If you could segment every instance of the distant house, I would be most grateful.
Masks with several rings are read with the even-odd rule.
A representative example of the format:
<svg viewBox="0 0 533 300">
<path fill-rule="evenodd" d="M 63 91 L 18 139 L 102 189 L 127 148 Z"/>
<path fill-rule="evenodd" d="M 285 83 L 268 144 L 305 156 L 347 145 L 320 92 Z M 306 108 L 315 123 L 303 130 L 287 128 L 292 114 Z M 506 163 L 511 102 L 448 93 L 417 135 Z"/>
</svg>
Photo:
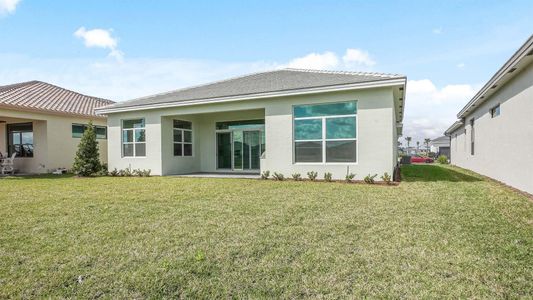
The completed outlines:
<svg viewBox="0 0 533 300">
<path fill-rule="evenodd" d="M 437 156 L 444 155 L 448 157 L 449 159 L 450 155 L 450 137 L 446 136 L 442 136 L 435 139 L 431 140 L 429 144 L 430 146 L 430 152 L 436 153 Z"/>
<path fill-rule="evenodd" d="M 482 88 L 457 115 L 459 119 L 444 133 L 451 138 L 451 163 L 466 168 L 491 177 L 529 193 L 533 193 L 533 62 L 533 35 L 518 50 Z"/>
<path fill-rule="evenodd" d="M 289 176 L 293 173 L 301 173 L 304 177 L 308 171 L 316 171 L 322 177 L 325 172 L 331 172 L 336 179 L 344 178 L 347 173 L 356 173 L 360 177 L 370 174 L 387 172 L 391 175 L 397 163 L 397 143 L 402 127 L 406 79 L 403 75 L 371 73 L 285 69 L 253 74 L 119 103 L 96 110 L 108 116 L 109 139 L 109 167 L 118 169 L 131 168 L 151 169 L 154 174 L 160 175 L 205 172 L 234 173 L 256 173 L 268 170 Z"/>
<path fill-rule="evenodd" d="M 100 147 L 101 160 L 107 161 L 107 138 L 106 117 L 95 114 L 95 108 L 107 105 L 113 104 L 113 101 L 84 95 L 50 84 L 38 81 L 31 81 L 15 84 L 0 86 L 0 152 L 4 156 L 10 156 L 16 152 L 15 169 L 20 173 L 45 173 L 58 168 L 68 168 L 72 167 L 74 156 L 81 136 L 86 126 L 91 119 L 96 126 L 96 132 Z"/>
</svg>

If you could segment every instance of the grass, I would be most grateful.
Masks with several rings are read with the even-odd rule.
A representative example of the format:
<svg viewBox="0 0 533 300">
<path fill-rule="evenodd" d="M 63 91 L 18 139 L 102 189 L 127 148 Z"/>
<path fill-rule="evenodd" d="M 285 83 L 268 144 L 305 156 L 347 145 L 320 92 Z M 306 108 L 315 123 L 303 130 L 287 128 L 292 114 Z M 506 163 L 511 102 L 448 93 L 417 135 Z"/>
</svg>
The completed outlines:
<svg viewBox="0 0 533 300">
<path fill-rule="evenodd" d="M 45 177 L 0 179 L 0 298 L 39 298 L 43 297 L 98 298 L 351 298 L 359 297 L 416 298 L 512 298 L 533 297 L 533 202 L 523 196 L 473 173 L 447 166 L 414 165 L 403 167 L 404 183 L 394 187 L 335 183 L 158 177 L 144 178 L 99 178 Z"/>
</svg>

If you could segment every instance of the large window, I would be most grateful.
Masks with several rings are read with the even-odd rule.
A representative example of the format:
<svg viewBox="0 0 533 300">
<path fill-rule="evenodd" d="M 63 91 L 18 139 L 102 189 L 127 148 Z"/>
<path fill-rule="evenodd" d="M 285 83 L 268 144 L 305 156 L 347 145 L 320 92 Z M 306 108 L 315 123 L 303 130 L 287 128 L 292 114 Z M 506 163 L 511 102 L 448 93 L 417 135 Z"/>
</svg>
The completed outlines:
<svg viewBox="0 0 533 300">
<path fill-rule="evenodd" d="M 193 151 L 192 136 L 192 123 L 187 121 L 175 120 L 173 122 L 173 148 L 174 156 L 192 156 Z"/>
<path fill-rule="evenodd" d="M 15 152 L 17 157 L 33 157 L 34 153 L 33 142 L 33 123 L 21 123 L 19 124 L 7 124 L 8 138 L 8 155 L 10 156 Z"/>
<path fill-rule="evenodd" d="M 75 138 L 81 138 L 86 129 L 87 129 L 88 125 L 82 124 L 72 124 L 72 137 Z M 99 139 L 107 139 L 107 129 L 105 126 L 101 126 L 93 125 L 96 133 L 96 138 Z"/>
<path fill-rule="evenodd" d="M 146 155 L 146 147 L 145 124 L 145 119 L 134 119 L 132 120 L 122 120 L 122 151 L 124 157 L 142 157 Z"/>
<path fill-rule="evenodd" d="M 356 121 L 357 107 L 355 101 L 338 103 L 294 106 L 294 154 L 296 163 L 352 163 L 356 162 L 357 135 Z"/>
</svg>

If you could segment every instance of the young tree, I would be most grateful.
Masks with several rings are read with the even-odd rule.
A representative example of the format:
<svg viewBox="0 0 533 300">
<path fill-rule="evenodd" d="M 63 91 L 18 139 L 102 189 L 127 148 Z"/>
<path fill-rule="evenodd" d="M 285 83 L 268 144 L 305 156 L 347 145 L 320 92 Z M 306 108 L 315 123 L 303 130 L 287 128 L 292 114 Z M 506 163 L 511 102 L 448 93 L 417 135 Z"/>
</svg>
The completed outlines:
<svg viewBox="0 0 533 300">
<path fill-rule="evenodd" d="M 417 154 L 419 151 L 420 141 L 418 141 L 416 142 L 417 148 Z"/>
<path fill-rule="evenodd" d="M 76 155 L 74 162 L 73 169 L 74 173 L 80 176 L 90 176 L 96 174 L 101 168 L 101 164 L 99 158 L 99 150 L 98 143 L 96 139 L 96 133 L 93 125 L 91 120 L 88 125 L 81 138 Z"/>
</svg>

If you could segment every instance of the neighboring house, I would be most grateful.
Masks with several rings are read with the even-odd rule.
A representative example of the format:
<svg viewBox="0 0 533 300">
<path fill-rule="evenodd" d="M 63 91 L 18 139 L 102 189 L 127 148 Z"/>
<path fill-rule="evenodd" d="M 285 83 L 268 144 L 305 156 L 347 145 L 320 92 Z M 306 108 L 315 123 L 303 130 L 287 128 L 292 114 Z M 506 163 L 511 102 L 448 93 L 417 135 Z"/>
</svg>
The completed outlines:
<svg viewBox="0 0 533 300">
<path fill-rule="evenodd" d="M 58 168 L 71 168 L 80 138 L 84 130 L 84 126 L 92 119 L 95 126 L 100 147 L 100 154 L 103 161 L 107 161 L 107 130 L 105 117 L 95 114 L 94 109 L 101 106 L 110 105 L 113 101 L 84 95 L 50 84 L 38 81 L 32 81 L 8 85 L 0 86 L 0 151 L 4 156 L 16 153 L 15 164 L 16 171 L 22 173 L 46 173 Z"/>
<path fill-rule="evenodd" d="M 442 136 L 435 139 L 431 140 L 429 144 L 430 146 L 430 152 L 436 153 L 437 156 L 444 155 L 449 158 L 450 156 L 450 137 L 446 136 Z"/>
<path fill-rule="evenodd" d="M 287 176 L 297 172 L 305 176 L 308 171 L 318 171 L 321 178 L 325 172 L 331 172 L 334 178 L 344 178 L 348 172 L 357 173 L 358 179 L 370 174 L 387 172 L 391 175 L 396 165 L 398 135 L 401 134 L 406 78 L 400 75 L 368 73 L 284 69 L 253 74 L 199 86 L 169 92 L 115 104 L 96 111 L 108 115 L 109 153 L 109 167 L 120 169 L 130 168 L 151 169 L 153 174 L 161 175 L 203 172 L 235 172 L 258 173 L 262 171 L 279 172 Z"/>
<path fill-rule="evenodd" d="M 453 124 L 444 134 L 451 137 L 451 163 L 466 168 L 496 179 L 526 192 L 533 193 L 533 62 L 533 35 L 527 41 L 498 71 L 458 114 L 459 121 Z"/>
</svg>

